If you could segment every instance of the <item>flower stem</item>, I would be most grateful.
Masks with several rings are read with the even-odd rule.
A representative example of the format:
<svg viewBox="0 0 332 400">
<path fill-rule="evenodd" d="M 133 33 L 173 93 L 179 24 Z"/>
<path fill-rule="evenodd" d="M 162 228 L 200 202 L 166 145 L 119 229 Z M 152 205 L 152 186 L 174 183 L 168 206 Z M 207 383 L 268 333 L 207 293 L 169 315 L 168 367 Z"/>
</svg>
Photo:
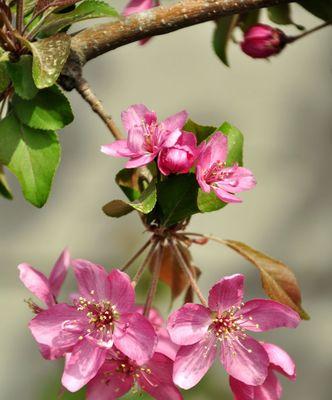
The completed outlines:
<svg viewBox="0 0 332 400">
<path fill-rule="evenodd" d="M 139 267 L 132 281 L 132 284 L 134 288 L 137 284 L 150 260 L 153 255 L 154 252 L 158 243 L 156 240 L 152 245 L 147 255 L 144 259 L 142 263 Z"/>
<path fill-rule="evenodd" d="M 24 24 L 24 0 L 17 0 L 16 13 L 16 29 L 17 29 L 19 33 L 21 33 L 23 32 Z"/>
<path fill-rule="evenodd" d="M 151 237 L 137 252 L 133 255 L 121 269 L 121 271 L 124 271 L 128 269 L 133 263 L 144 251 L 151 243 L 151 239 L 152 241 Z"/>
<path fill-rule="evenodd" d="M 292 43 L 309 35 L 326 27 L 330 25 L 331 25 L 332 21 L 328 21 L 307 31 L 299 35 L 295 36 L 289 36 L 287 39 L 287 43 Z"/>
<path fill-rule="evenodd" d="M 163 244 L 163 242 L 159 242 L 159 245 L 156 251 L 156 256 L 155 261 L 153 265 L 153 271 L 151 283 L 149 290 L 144 308 L 143 315 L 147 317 L 148 318 L 157 289 L 160 273 L 162 258 L 164 249 Z"/>
<path fill-rule="evenodd" d="M 187 262 L 178 248 L 176 243 L 171 239 L 170 244 L 178 261 L 180 266 L 183 270 L 187 276 L 192 287 L 194 291 L 197 295 L 201 303 L 205 306 L 207 306 L 207 302 L 200 290 L 194 277 Z"/>
</svg>

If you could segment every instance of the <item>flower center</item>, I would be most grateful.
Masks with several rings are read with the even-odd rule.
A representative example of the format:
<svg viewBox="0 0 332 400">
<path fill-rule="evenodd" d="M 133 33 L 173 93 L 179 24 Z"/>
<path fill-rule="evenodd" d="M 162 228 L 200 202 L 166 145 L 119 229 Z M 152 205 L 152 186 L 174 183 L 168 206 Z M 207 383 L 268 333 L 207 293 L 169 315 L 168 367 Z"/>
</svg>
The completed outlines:
<svg viewBox="0 0 332 400">
<path fill-rule="evenodd" d="M 157 127 L 157 124 L 153 122 L 151 124 L 147 124 L 143 119 L 142 122 L 142 126 L 144 133 L 144 146 L 145 150 L 151 153 L 153 152 L 154 147 L 154 143 L 153 138 L 155 131 Z"/>
<path fill-rule="evenodd" d="M 207 170 L 204 173 L 204 177 L 206 182 L 211 184 L 215 182 L 222 181 L 227 180 L 225 179 L 230 179 L 228 183 L 229 185 L 236 186 L 237 184 L 237 180 L 235 179 L 231 179 L 234 173 L 237 168 L 237 164 L 235 164 L 231 167 L 226 167 L 226 163 L 224 162 L 218 161 L 214 163 L 213 163 L 211 167 Z"/>
<path fill-rule="evenodd" d="M 227 339 L 232 337 L 234 333 L 237 334 L 244 331 L 240 326 L 241 317 L 235 316 L 235 312 L 241 308 L 239 307 L 233 307 L 229 310 L 224 312 L 220 315 L 215 317 L 212 321 L 212 323 L 210 326 L 210 331 L 214 333 L 216 337 L 220 340 Z"/>
</svg>

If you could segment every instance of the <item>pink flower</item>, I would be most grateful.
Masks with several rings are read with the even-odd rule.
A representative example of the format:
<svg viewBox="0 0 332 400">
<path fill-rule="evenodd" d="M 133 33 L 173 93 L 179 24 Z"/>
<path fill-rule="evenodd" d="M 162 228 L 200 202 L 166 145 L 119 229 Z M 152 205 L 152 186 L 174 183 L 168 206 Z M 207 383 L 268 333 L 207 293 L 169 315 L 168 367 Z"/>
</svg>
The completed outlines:
<svg viewBox="0 0 332 400">
<path fill-rule="evenodd" d="M 130 107 L 121 114 L 124 127 L 128 134 L 127 140 L 118 140 L 108 145 L 102 146 L 101 151 L 108 155 L 116 157 L 129 157 L 130 159 L 126 164 L 126 168 L 136 168 L 147 164 L 154 160 L 163 147 L 169 147 L 174 146 L 181 134 L 181 130 L 187 119 L 188 115 L 186 111 L 180 112 L 166 119 L 158 125 L 156 113 L 147 109 L 143 104 L 138 104 Z"/>
<path fill-rule="evenodd" d="M 261 343 L 268 355 L 269 361 L 268 375 L 263 384 L 258 386 L 251 386 L 239 381 L 232 377 L 230 377 L 230 386 L 236 400 L 279 400 L 282 395 L 282 387 L 275 374 L 275 371 L 279 372 L 290 379 L 294 381 L 296 378 L 295 364 L 288 354 L 282 349 L 275 345 L 267 343 Z"/>
<path fill-rule="evenodd" d="M 242 201 L 234 194 L 244 191 L 252 189 L 256 183 L 255 179 L 251 171 L 236 164 L 227 168 L 226 164 L 228 149 L 228 138 L 220 132 L 216 132 L 207 143 L 203 142 L 200 147 L 200 154 L 197 161 L 196 172 L 196 176 L 201 189 L 205 192 L 210 192 L 211 188 L 221 200 L 227 203 L 235 203 Z"/>
<path fill-rule="evenodd" d="M 63 250 L 51 271 L 49 278 L 48 278 L 41 272 L 37 270 L 27 263 L 23 263 L 18 266 L 20 273 L 20 279 L 29 290 L 48 307 L 50 307 L 56 304 L 56 300 L 59 294 L 62 285 L 65 279 L 70 263 L 70 255 L 67 249 Z M 41 310 L 37 305 L 35 309 Z"/>
<path fill-rule="evenodd" d="M 163 147 L 160 152 L 158 158 L 158 167 L 162 174 L 166 175 L 180 173 L 178 174 L 188 173 L 195 161 L 198 155 L 198 152 L 196 136 L 192 133 L 186 132 L 182 132 L 181 135 L 173 146 L 169 147 Z"/>
<path fill-rule="evenodd" d="M 126 394 L 133 386 L 147 393 L 155 399 L 160 400 L 181 400 L 182 397 L 179 391 L 175 386 L 172 379 L 173 361 L 163 354 L 156 352 L 151 359 L 142 365 L 138 364 L 120 352 L 112 349 L 109 353 L 105 362 L 94 379 L 88 383 L 87 390 L 87 400 L 111 400 L 119 398 Z"/>
<path fill-rule="evenodd" d="M 285 46 L 287 42 L 287 38 L 285 34 L 280 30 L 272 27 L 268 25 L 260 24 L 256 24 L 248 29 L 244 36 L 244 40 L 241 44 L 242 51 L 253 58 L 267 58 L 271 56 L 279 53 Z"/>
<path fill-rule="evenodd" d="M 146 362 L 153 354 L 156 344 L 157 338 L 153 328 L 149 321 L 134 309 L 135 294 L 129 278 L 125 273 L 115 269 L 108 274 L 103 267 L 84 260 L 74 260 L 72 263 L 77 282 L 80 295 L 79 300 L 72 306 L 65 304 L 57 304 L 38 314 L 29 324 L 30 329 L 40 348 L 42 354 L 45 358 L 52 359 L 60 357 L 66 353 L 70 353 L 66 360 L 62 383 L 69 391 L 77 391 L 94 377 L 105 360 L 108 349 L 112 348 L 113 344 L 126 355 L 134 360 L 139 364 Z M 45 353 L 45 348 L 52 350 Z"/>
<path fill-rule="evenodd" d="M 131 0 L 126 6 L 123 12 L 123 16 L 127 16 L 147 10 L 159 5 L 159 1 L 149 0 Z M 150 38 L 146 38 L 139 41 L 140 45 L 143 45 L 150 40 Z"/>
<path fill-rule="evenodd" d="M 198 383 L 210 368 L 219 351 L 218 344 L 220 344 L 220 360 L 228 374 L 234 378 L 247 384 L 256 386 L 264 383 L 268 373 L 269 360 L 267 352 L 259 342 L 247 335 L 246 331 L 260 332 L 279 327 L 295 328 L 299 323 L 300 319 L 297 313 L 288 307 L 273 300 L 255 299 L 242 304 L 243 294 L 244 275 L 236 274 L 222 279 L 213 286 L 209 292 L 208 307 L 197 304 L 188 303 L 171 315 L 168 321 L 168 331 L 173 342 L 181 346 L 176 356 L 173 377 L 176 384 L 185 389 L 189 389 Z"/>
</svg>

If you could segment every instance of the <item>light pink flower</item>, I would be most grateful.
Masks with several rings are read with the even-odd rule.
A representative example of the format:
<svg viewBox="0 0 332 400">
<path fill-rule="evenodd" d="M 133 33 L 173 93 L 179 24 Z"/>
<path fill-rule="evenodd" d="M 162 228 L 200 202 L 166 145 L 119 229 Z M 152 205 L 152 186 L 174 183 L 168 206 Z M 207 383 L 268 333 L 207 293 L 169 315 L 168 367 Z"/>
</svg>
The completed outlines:
<svg viewBox="0 0 332 400">
<path fill-rule="evenodd" d="M 154 160 L 163 147 L 169 147 L 173 146 L 181 135 L 181 130 L 187 119 L 188 115 L 186 111 L 180 112 L 166 119 L 160 123 L 157 122 L 157 117 L 155 112 L 151 111 L 142 104 L 138 104 L 130 107 L 121 114 L 123 124 L 128 136 L 127 140 L 118 140 L 110 144 L 102 146 L 101 151 L 108 155 L 116 157 L 127 157 L 131 159 L 126 163 L 126 168 L 136 168 L 147 164 Z"/>
<path fill-rule="evenodd" d="M 296 370 L 294 362 L 284 350 L 273 344 L 265 343 L 261 343 L 268 355 L 269 361 L 268 375 L 263 384 L 258 386 L 251 386 L 239 381 L 232 377 L 230 377 L 230 386 L 236 400 L 279 400 L 282 395 L 282 387 L 278 379 L 275 374 L 275 372 L 279 372 L 288 378 L 293 381 L 296 379 Z"/>
<path fill-rule="evenodd" d="M 234 194 L 251 189 L 255 186 L 256 182 L 254 177 L 251 171 L 236 164 L 232 166 L 226 166 L 228 150 L 228 138 L 220 132 L 216 132 L 207 143 L 203 142 L 201 145 L 201 150 L 197 161 L 196 172 L 196 176 L 201 189 L 205 192 L 210 192 L 211 188 L 221 200 L 227 203 L 235 203 L 242 201 Z"/>
<path fill-rule="evenodd" d="M 29 324 L 30 329 L 44 357 L 53 359 L 60 357 L 69 352 L 70 354 L 66 359 L 65 369 L 62 379 L 62 385 L 71 391 L 77 391 L 96 375 L 98 370 L 104 362 L 108 351 L 114 344 L 120 350 L 139 364 L 146 362 L 153 354 L 157 340 L 153 327 L 147 319 L 135 311 L 135 294 L 128 275 L 115 269 L 108 274 L 103 267 L 84 260 L 73 260 L 72 263 L 77 281 L 80 296 L 74 307 L 66 304 L 57 304 L 38 314 Z M 51 353 L 45 352 L 45 348 L 51 349 Z"/>
<path fill-rule="evenodd" d="M 268 374 L 269 361 L 267 352 L 259 342 L 247 335 L 246 331 L 260 332 L 280 327 L 296 328 L 299 323 L 300 319 L 297 313 L 288 307 L 273 300 L 255 299 L 242 304 L 243 294 L 244 275 L 236 274 L 222 279 L 213 286 L 209 292 L 208 307 L 197 304 L 188 303 L 171 315 L 168 321 L 168 331 L 173 342 L 181 346 L 176 356 L 174 367 L 174 382 L 179 386 L 185 389 L 189 389 L 198 383 L 210 368 L 219 351 L 218 343 L 220 346 L 220 360 L 229 375 L 249 385 L 262 385 Z"/>
<path fill-rule="evenodd" d="M 253 58 L 267 58 L 277 54 L 284 48 L 287 43 L 287 37 L 280 29 L 274 28 L 268 25 L 262 24 L 257 24 L 250 27 L 244 34 L 244 38 L 241 44 L 242 51 L 248 55 Z"/>
<path fill-rule="evenodd" d="M 162 174 L 166 175 L 180 173 L 178 174 L 188 173 L 192 167 L 198 155 L 198 152 L 196 136 L 192 133 L 183 131 L 181 135 L 173 146 L 169 147 L 163 147 L 160 152 L 158 158 L 158 167 Z"/>
<path fill-rule="evenodd" d="M 175 386 L 172 379 L 173 361 L 163 354 L 156 352 L 151 359 L 142 365 L 139 365 L 116 349 L 112 349 L 109 353 L 105 362 L 94 379 L 87 384 L 87 400 L 111 400 L 119 398 L 124 395 L 134 386 L 136 390 L 141 390 L 147 393 L 155 399 L 160 400 L 181 400 L 182 397 L 179 391 Z"/>
<path fill-rule="evenodd" d="M 133 15 L 131 14 L 142 12 L 152 8 L 159 5 L 159 1 L 149 0 L 131 0 L 126 6 L 123 12 L 123 15 L 126 16 Z M 143 45 L 146 43 L 150 40 L 150 38 L 146 38 L 139 41 L 139 45 Z"/>
<path fill-rule="evenodd" d="M 64 249 L 52 269 L 49 278 L 48 278 L 41 272 L 37 270 L 27 263 L 22 263 L 17 266 L 20 272 L 20 279 L 29 290 L 48 307 L 50 307 L 56 304 L 56 300 L 60 292 L 61 287 L 66 277 L 68 269 L 70 265 L 70 255 L 68 250 Z"/>
</svg>

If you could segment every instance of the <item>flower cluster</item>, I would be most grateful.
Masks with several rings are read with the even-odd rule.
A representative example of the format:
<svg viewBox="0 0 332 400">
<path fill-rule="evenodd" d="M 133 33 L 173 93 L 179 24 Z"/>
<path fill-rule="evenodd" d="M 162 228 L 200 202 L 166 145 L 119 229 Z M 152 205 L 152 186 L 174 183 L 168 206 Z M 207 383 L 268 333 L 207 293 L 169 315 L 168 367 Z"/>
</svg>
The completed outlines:
<svg viewBox="0 0 332 400">
<path fill-rule="evenodd" d="M 69 254 L 66 250 L 60 257 L 48 278 L 28 264 L 19 264 L 20 278 L 27 288 L 46 304 L 46 308 L 32 306 L 36 316 L 30 321 L 29 328 L 44 358 L 50 360 L 65 357 L 65 365 L 62 381 L 64 387 L 73 393 L 87 384 L 87 400 L 106 400 L 119 398 L 132 389 L 144 391 L 157 400 L 183 399 L 179 388 L 188 389 L 196 385 L 206 373 L 217 355 L 230 378 L 230 388 L 238 400 L 279 399 L 281 395 L 281 386 L 275 375 L 275 370 L 295 380 L 295 366 L 288 354 L 275 345 L 256 341 L 247 332 L 260 332 L 280 327 L 295 328 L 299 322 L 298 314 L 286 306 L 271 300 L 256 299 L 243 303 L 244 276 L 239 274 L 223 278 L 214 285 L 209 292 L 208 305 L 187 303 L 169 316 L 166 329 L 162 317 L 153 309 L 148 312 L 148 319 L 143 312 L 143 307 L 136 305 L 134 288 L 128 275 L 115 268 L 109 274 L 103 267 L 81 259 L 70 260 Z M 66 275 L 69 265 L 73 268 L 79 291 L 72 295 L 70 303 L 60 302 L 58 298 L 60 288 Z"/>
<path fill-rule="evenodd" d="M 220 131 L 217 131 L 197 146 L 197 139 L 194 133 L 185 131 L 184 127 L 189 115 L 184 110 L 160 122 L 157 121 L 156 113 L 141 104 L 137 104 L 130 107 L 121 114 L 123 124 L 128 136 L 126 140 L 118 140 L 110 144 L 102 146 L 101 151 L 109 156 L 130 158 L 126 164 L 126 168 L 135 168 L 144 166 L 157 159 L 158 169 L 164 177 L 173 174 L 185 174 L 195 170 L 197 181 L 202 191 L 208 193 L 212 190 L 224 203 L 233 203 L 242 201 L 236 196 L 240 192 L 252 189 L 257 184 L 251 171 L 235 163 L 227 165 L 228 149 L 228 137 Z"/>
</svg>

